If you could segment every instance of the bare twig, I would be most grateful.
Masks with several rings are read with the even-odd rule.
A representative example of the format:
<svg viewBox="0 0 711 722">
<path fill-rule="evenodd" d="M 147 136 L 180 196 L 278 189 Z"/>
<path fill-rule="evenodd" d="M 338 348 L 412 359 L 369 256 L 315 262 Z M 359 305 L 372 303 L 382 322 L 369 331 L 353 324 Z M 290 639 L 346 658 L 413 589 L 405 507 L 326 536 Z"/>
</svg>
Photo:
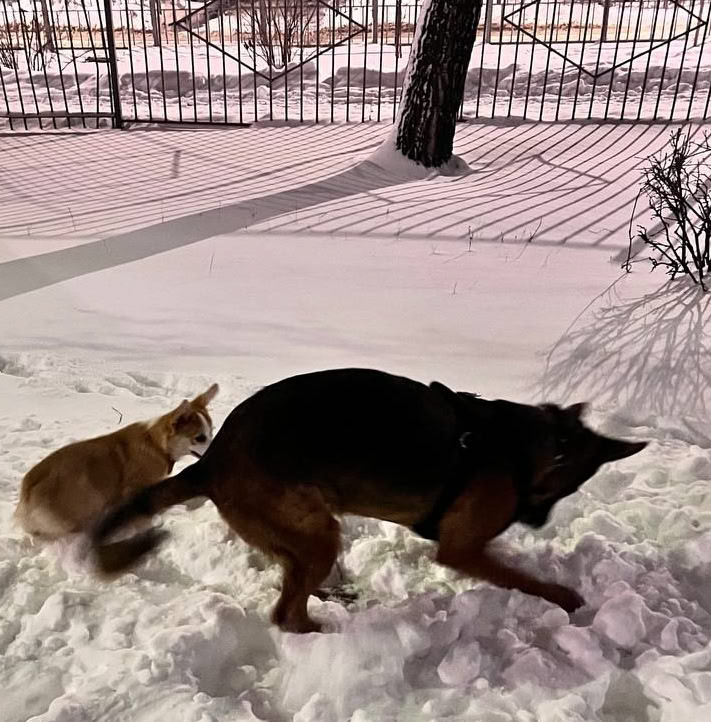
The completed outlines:
<svg viewBox="0 0 711 722">
<path fill-rule="evenodd" d="M 711 203 L 709 199 L 709 178 L 711 174 L 711 136 L 706 132 L 702 141 L 692 140 L 690 129 L 683 133 L 682 128 L 672 131 L 669 148 L 651 157 L 645 169 L 641 192 L 647 196 L 650 210 L 658 226 L 651 232 L 641 225 L 633 238 L 630 227 L 628 256 L 622 266 L 626 271 L 630 270 L 633 240 L 639 239 L 656 253 L 650 260 L 653 268 L 663 266 L 672 279 L 684 274 L 707 291 L 706 277 L 711 271 Z M 633 219 L 636 210 L 637 198 L 632 215 Z"/>
</svg>

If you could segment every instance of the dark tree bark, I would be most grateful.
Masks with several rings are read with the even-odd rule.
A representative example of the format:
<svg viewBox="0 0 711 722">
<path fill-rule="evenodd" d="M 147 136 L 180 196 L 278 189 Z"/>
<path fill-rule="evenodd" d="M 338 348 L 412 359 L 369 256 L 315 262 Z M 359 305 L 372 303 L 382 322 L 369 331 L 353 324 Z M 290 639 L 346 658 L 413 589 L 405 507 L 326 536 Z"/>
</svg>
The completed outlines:
<svg viewBox="0 0 711 722">
<path fill-rule="evenodd" d="M 45 44 L 44 46 L 47 51 L 52 52 L 55 50 L 53 37 L 52 33 L 53 29 L 51 23 L 51 17 L 48 0 L 41 0 L 41 9 L 45 38 Z"/>
<path fill-rule="evenodd" d="M 483 0 L 430 0 L 421 13 L 413 44 L 403 91 L 402 104 L 397 122 L 396 147 L 407 157 L 427 167 L 438 167 L 451 159 L 456 120 L 463 97 L 466 78 Z"/>
</svg>

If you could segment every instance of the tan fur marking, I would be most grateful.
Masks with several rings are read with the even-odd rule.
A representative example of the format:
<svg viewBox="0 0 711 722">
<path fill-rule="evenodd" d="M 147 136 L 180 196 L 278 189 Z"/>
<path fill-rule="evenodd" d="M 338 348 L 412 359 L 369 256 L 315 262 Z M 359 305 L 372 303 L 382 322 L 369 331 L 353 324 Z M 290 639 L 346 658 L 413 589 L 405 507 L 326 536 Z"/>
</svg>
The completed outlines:
<svg viewBox="0 0 711 722">
<path fill-rule="evenodd" d="M 558 584 L 541 582 L 531 575 L 508 566 L 491 554 L 487 547 L 488 542 L 496 536 L 511 523 L 516 508 L 517 496 L 513 482 L 507 478 L 477 479 L 455 502 L 443 518 L 440 527 L 440 544 L 436 558 L 438 562 L 471 576 L 505 588 L 514 588 L 528 594 L 540 596 L 568 610 L 572 610 L 580 606 L 582 601 L 577 593 Z"/>
</svg>

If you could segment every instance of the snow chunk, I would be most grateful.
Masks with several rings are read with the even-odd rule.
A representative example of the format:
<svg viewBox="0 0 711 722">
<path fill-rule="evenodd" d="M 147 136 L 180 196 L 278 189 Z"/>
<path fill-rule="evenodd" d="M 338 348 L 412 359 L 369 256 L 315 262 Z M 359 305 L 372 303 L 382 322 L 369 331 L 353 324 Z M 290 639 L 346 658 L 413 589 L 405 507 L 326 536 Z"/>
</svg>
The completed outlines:
<svg viewBox="0 0 711 722">
<path fill-rule="evenodd" d="M 481 664 L 481 654 L 479 646 L 475 641 L 467 643 L 460 641 L 453 645 L 437 668 L 437 673 L 444 685 L 456 687 L 471 683 L 480 674 Z"/>
<path fill-rule="evenodd" d="M 596 614 L 592 624 L 593 629 L 619 646 L 628 649 L 632 649 L 645 637 L 647 630 L 643 619 L 646 608 L 640 596 L 629 590 L 605 602 Z"/>
</svg>

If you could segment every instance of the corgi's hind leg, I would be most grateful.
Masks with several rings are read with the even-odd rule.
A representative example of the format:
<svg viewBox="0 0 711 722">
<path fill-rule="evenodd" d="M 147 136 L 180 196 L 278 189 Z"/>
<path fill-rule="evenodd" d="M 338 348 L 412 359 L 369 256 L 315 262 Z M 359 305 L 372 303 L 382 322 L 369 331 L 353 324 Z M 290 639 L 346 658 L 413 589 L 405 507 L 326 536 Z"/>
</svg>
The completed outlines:
<svg viewBox="0 0 711 722">
<path fill-rule="evenodd" d="M 248 507 L 244 502 L 229 504 L 228 508 L 218 504 L 221 514 L 233 530 L 247 542 L 276 558 L 284 569 L 281 595 L 272 614 L 273 621 L 284 631 L 299 632 L 319 631 L 320 626 L 310 618 L 307 612 L 308 597 L 317 591 L 336 561 L 340 546 L 340 526 L 325 503 L 321 494 L 315 487 L 304 486 L 280 491 L 261 499 L 261 504 L 251 498 Z"/>
</svg>

